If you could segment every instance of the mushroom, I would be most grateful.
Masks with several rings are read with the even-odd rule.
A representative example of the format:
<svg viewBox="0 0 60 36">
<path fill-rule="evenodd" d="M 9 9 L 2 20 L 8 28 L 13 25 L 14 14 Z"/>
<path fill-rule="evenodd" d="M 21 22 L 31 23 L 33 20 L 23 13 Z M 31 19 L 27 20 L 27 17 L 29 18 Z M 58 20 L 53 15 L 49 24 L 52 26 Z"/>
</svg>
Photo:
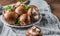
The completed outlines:
<svg viewBox="0 0 60 36">
<path fill-rule="evenodd" d="M 39 11 L 36 11 L 34 8 L 32 14 L 33 14 L 33 18 L 36 20 L 38 20 L 40 16 Z"/>
<path fill-rule="evenodd" d="M 21 14 L 26 13 L 25 6 L 26 5 L 21 4 L 20 6 L 15 9 L 15 12 L 19 15 L 23 15 Z"/>
<path fill-rule="evenodd" d="M 26 12 L 24 15 L 23 13 L 20 17 L 20 25 L 22 26 L 26 25 L 25 21 L 27 17 L 27 16 Z"/>
<path fill-rule="evenodd" d="M 37 11 L 39 11 L 38 7 L 37 7 L 34 5 L 30 5 L 31 8 L 33 8 Z"/>
<path fill-rule="evenodd" d="M 28 22 L 29 25 L 31 22 L 31 17 L 30 17 L 32 14 L 32 8 L 29 8 L 27 14 L 28 18 L 27 16 Z"/>
<path fill-rule="evenodd" d="M 36 26 L 34 26 L 26 30 L 26 36 L 43 36 L 43 34 L 41 30 L 42 29 Z"/>
<path fill-rule="evenodd" d="M 15 9 L 20 6 L 20 4 L 22 3 L 18 2 L 12 7 Z"/>
<path fill-rule="evenodd" d="M 39 19 L 39 14 L 40 16 L 38 8 L 34 5 L 30 5 L 30 9 L 29 7 L 27 14 L 28 14 L 28 22 L 30 25 L 31 21 L 35 21 Z"/>
<path fill-rule="evenodd" d="M 39 10 L 35 5 L 30 5 L 32 9 L 32 17 L 33 19 L 31 20 L 35 20 L 34 21 L 39 19 L 40 15 Z"/>
<path fill-rule="evenodd" d="M 16 19 L 18 16 L 15 12 L 9 11 L 5 11 L 3 14 L 4 19 L 10 24 L 11 24 L 11 25 L 15 23 Z"/>
<path fill-rule="evenodd" d="M 29 8 L 27 13 L 29 17 L 30 16 L 32 15 L 32 8 Z"/>
</svg>

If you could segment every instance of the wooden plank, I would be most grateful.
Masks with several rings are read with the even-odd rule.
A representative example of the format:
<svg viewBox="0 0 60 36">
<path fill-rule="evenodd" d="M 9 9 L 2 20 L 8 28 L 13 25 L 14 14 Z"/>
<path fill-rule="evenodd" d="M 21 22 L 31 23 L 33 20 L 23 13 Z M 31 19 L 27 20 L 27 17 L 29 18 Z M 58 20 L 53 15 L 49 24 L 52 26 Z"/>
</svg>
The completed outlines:
<svg viewBox="0 0 60 36">
<path fill-rule="evenodd" d="M 46 0 L 48 4 L 50 4 L 53 15 L 54 13 L 60 20 L 60 0 Z"/>
<path fill-rule="evenodd" d="M 6 5 L 17 2 L 19 0 L 0 0 L 0 4 L 5 5 Z"/>
</svg>

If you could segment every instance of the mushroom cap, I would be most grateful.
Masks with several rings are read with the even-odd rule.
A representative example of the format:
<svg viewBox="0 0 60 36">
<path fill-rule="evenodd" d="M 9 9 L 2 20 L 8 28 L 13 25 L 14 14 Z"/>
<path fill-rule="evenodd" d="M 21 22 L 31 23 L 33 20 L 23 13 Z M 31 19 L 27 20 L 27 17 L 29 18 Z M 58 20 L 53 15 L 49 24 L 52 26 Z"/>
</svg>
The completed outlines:
<svg viewBox="0 0 60 36">
<path fill-rule="evenodd" d="M 20 17 L 20 21 L 25 21 L 26 17 L 27 19 L 27 14 L 22 14 Z"/>
<path fill-rule="evenodd" d="M 17 3 L 13 5 L 13 9 L 15 10 L 16 8 L 20 6 L 20 4 L 22 3 L 18 2 Z"/>
<path fill-rule="evenodd" d="M 30 5 L 31 8 L 33 8 L 37 11 L 39 11 L 38 7 L 34 5 Z"/>
<path fill-rule="evenodd" d="M 13 24 L 18 16 L 15 12 L 6 12 L 5 10 L 4 16 L 3 16 L 6 21 L 10 24 Z"/>
<path fill-rule="evenodd" d="M 15 12 L 19 15 L 23 15 L 21 14 L 26 13 L 25 7 L 22 3 L 20 6 L 15 9 Z"/>
<path fill-rule="evenodd" d="M 38 7 L 37 7 L 34 5 L 30 5 L 30 9 L 29 7 L 27 14 L 29 15 L 27 16 L 31 16 L 31 20 L 35 22 L 35 21 L 39 20 L 40 16 L 39 10 Z"/>
<path fill-rule="evenodd" d="M 26 31 L 26 35 L 28 36 L 32 35 L 35 36 L 42 36 L 42 32 L 40 28 L 35 26 L 34 26 L 30 28 Z"/>
<path fill-rule="evenodd" d="M 22 14 L 20 17 L 19 22 L 20 20 L 20 25 L 22 26 L 27 25 L 25 23 L 26 17 L 27 19 L 27 14 Z"/>
</svg>

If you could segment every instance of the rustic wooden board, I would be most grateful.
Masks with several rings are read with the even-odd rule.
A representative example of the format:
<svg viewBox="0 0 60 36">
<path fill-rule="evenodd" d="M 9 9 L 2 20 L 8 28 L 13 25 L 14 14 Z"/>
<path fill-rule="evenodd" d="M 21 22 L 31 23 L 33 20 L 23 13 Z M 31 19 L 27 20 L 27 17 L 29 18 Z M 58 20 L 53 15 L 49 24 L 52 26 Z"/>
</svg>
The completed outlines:
<svg viewBox="0 0 60 36">
<path fill-rule="evenodd" d="M 19 0 L 0 0 L 0 4 L 5 5 L 6 5 L 17 2 Z"/>
<path fill-rule="evenodd" d="M 60 20 L 60 0 L 45 0 L 49 3 L 47 4 L 50 4 L 53 15 L 54 13 Z"/>
</svg>

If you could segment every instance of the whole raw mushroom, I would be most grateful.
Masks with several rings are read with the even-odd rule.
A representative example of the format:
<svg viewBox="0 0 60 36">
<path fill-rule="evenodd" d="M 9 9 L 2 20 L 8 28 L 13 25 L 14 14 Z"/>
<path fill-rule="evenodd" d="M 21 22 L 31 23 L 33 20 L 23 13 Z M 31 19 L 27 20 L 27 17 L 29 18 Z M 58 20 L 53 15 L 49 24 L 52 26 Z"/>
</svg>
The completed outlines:
<svg viewBox="0 0 60 36">
<path fill-rule="evenodd" d="M 15 23 L 16 19 L 18 16 L 15 12 L 9 11 L 4 11 L 3 14 L 4 19 L 10 24 L 14 24 Z"/>
<path fill-rule="evenodd" d="M 26 5 L 22 4 L 20 6 L 15 9 L 15 11 L 18 15 L 22 15 L 22 14 L 26 13 L 25 6 Z"/>
</svg>

